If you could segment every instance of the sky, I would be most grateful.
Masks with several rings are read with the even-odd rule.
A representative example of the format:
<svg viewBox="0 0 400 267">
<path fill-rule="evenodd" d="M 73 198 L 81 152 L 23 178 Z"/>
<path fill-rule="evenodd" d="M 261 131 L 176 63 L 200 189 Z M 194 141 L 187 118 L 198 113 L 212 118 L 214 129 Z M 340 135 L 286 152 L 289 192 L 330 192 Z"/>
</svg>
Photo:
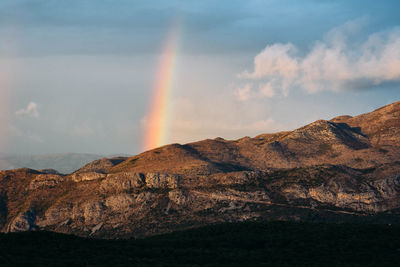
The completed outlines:
<svg viewBox="0 0 400 267">
<path fill-rule="evenodd" d="M 166 118 L 162 130 L 164 135 L 163 144 L 184 143 L 210 138 L 236 139 L 240 137 L 293 129 L 319 119 L 327 119 L 346 114 L 354 116 L 400 100 L 400 1 L 351 0 L 335 1 L 314 0 L 302 1 L 285 0 L 273 1 L 210 1 L 58 0 L 2 0 L 0 4 L 0 130 L 0 152 L 22 154 L 62 153 L 67 152 L 109 154 L 118 153 L 138 154 L 145 149 L 143 143 L 149 132 L 148 124 L 161 63 L 165 50 L 165 43 L 172 28 L 179 28 L 173 52 L 174 66 L 171 65 L 168 99 L 165 110 Z"/>
</svg>

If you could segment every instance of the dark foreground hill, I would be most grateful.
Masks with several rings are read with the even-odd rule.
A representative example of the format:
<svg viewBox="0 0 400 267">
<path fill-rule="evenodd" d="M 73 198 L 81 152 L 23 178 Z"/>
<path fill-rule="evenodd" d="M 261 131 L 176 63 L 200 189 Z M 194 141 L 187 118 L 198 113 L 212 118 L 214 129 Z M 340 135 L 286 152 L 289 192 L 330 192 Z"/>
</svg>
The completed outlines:
<svg viewBox="0 0 400 267">
<path fill-rule="evenodd" d="M 143 239 L 117 240 L 88 239 L 75 236 L 46 232 L 31 232 L 4 234 L 0 234 L 0 261 L 2 266 L 155 266 L 306 266 L 398 266 L 400 259 L 400 225 L 383 225 L 277 222 L 263 223 L 247 222 L 215 225 L 177 232 Z"/>
<path fill-rule="evenodd" d="M 123 238 L 147 236 L 211 224 L 227 222 L 280 220 L 326 222 L 365 222 L 400 223 L 400 102 L 396 102 L 369 113 L 354 117 L 340 116 L 329 121 L 319 120 L 296 130 L 271 134 L 263 134 L 253 138 L 246 137 L 238 140 L 210 139 L 183 145 L 175 144 L 160 147 L 129 158 L 114 158 L 97 160 L 68 175 L 28 169 L 20 169 L 0 172 L 0 228 L 5 232 L 41 230 L 104 238 Z"/>
</svg>

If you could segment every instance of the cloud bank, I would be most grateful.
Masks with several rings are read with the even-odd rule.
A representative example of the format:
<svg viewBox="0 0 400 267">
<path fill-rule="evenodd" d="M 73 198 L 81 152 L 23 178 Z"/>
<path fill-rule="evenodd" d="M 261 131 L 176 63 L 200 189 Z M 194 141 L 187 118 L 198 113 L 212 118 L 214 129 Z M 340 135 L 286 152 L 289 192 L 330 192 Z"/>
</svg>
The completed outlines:
<svg viewBox="0 0 400 267">
<path fill-rule="evenodd" d="M 34 102 L 29 102 L 29 103 L 25 109 L 21 109 L 16 111 L 15 114 L 18 116 L 29 116 L 34 118 L 38 118 L 39 116 L 38 108 L 38 104 Z"/>
<path fill-rule="evenodd" d="M 389 83 L 400 83 L 400 28 L 396 28 L 389 31 L 374 33 L 361 41 L 354 41 L 354 37 L 359 29 L 360 21 L 350 22 L 329 32 L 322 41 L 315 42 L 311 50 L 303 55 L 299 54 L 299 49 L 291 43 L 284 44 L 280 43 L 269 45 L 254 58 L 254 66 L 253 71 L 245 71 L 238 76 L 245 81 L 245 85 L 234 91 L 237 99 L 243 101 L 253 98 L 264 98 L 273 97 L 277 91 L 286 97 L 291 90 L 302 89 L 309 93 L 313 93 L 325 90 L 338 91 L 342 90 L 374 88 Z"/>
</svg>

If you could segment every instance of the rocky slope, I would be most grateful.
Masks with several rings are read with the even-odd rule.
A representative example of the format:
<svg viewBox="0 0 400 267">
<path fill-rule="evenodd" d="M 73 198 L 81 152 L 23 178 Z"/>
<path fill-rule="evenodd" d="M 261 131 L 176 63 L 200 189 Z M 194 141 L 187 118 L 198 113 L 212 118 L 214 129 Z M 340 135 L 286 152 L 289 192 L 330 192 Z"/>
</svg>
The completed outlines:
<svg viewBox="0 0 400 267">
<path fill-rule="evenodd" d="M 216 138 L 184 145 L 174 144 L 155 149 L 130 158 L 117 158 L 96 160 L 68 176 L 47 170 L 37 171 L 29 169 L 20 169 L 0 172 L 0 226 L 4 232 L 26 231 L 39 229 L 88 236 L 115 238 L 150 235 L 219 222 L 251 220 L 264 220 L 277 219 L 282 220 L 400 222 L 400 101 L 357 117 L 341 116 L 328 121 L 320 120 L 293 131 L 260 135 L 254 138 L 247 137 L 233 141 Z"/>
</svg>

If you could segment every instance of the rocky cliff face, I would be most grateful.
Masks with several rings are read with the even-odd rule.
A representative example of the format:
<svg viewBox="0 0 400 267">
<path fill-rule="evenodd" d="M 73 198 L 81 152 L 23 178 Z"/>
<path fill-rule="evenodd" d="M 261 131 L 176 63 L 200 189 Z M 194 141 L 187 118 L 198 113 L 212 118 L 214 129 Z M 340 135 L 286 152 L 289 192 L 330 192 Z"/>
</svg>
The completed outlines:
<svg viewBox="0 0 400 267">
<path fill-rule="evenodd" d="M 155 149 L 130 158 L 100 159 L 89 164 L 72 174 L 66 175 L 47 170 L 20 169 L 0 172 L 0 227 L 5 231 L 47 230 L 80 235 L 110 238 L 121 238 L 154 234 L 219 222 L 233 221 L 278 219 L 283 220 L 400 222 L 400 101 L 373 112 L 355 117 L 342 116 L 329 121 L 320 120 L 293 131 L 260 135 L 254 138 L 247 138 L 231 141 L 220 138 L 182 145 L 174 144 Z"/>
</svg>

